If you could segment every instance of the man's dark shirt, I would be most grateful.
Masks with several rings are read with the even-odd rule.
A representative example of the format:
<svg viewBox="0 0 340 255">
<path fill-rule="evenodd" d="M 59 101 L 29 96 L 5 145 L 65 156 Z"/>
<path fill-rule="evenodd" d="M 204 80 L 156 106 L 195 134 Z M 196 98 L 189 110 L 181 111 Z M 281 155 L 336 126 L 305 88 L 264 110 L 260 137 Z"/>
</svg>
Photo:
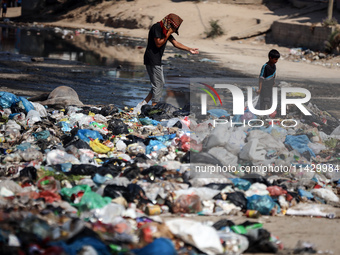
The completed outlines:
<svg viewBox="0 0 340 255">
<path fill-rule="evenodd" d="M 162 46 L 158 48 L 155 43 L 154 39 L 156 38 L 160 38 L 161 39 L 165 37 L 162 31 L 161 24 L 157 23 L 153 25 L 149 31 L 148 38 L 148 42 L 146 50 L 144 56 L 144 65 L 162 65 L 161 61 L 166 45 L 167 42 L 162 45 Z M 168 40 L 174 38 L 171 34 Z"/>
</svg>

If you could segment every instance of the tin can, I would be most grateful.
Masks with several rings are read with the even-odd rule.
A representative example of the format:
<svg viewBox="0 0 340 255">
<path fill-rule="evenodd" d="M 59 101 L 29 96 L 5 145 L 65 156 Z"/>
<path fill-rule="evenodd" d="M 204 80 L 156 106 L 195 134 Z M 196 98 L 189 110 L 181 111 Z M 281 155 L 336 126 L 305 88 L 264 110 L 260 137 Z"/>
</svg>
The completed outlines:
<svg viewBox="0 0 340 255">
<path fill-rule="evenodd" d="M 145 213 L 148 215 L 160 215 L 161 213 L 161 207 L 158 205 L 147 205 L 145 209 Z"/>
<path fill-rule="evenodd" d="M 249 218 L 258 218 L 262 215 L 256 210 L 247 210 L 246 212 L 246 216 Z"/>
</svg>

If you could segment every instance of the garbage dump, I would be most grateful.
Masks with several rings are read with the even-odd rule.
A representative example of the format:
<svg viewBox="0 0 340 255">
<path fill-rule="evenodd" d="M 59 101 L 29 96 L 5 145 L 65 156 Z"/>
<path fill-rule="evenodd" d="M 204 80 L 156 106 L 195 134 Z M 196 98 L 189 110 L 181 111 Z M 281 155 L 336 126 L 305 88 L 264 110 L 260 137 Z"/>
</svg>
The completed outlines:
<svg viewBox="0 0 340 255">
<path fill-rule="evenodd" d="M 339 122 L 326 112 L 311 104 L 306 106 L 313 115 L 296 118 L 298 124 L 293 128 L 280 125 L 283 118 L 277 115 L 274 121 L 260 127 L 214 125 L 213 119 L 226 117 L 211 114 L 199 121 L 191 116 L 187 106 L 182 109 L 163 103 L 154 106 L 144 105 L 137 111 L 118 108 L 114 105 L 98 106 L 84 106 L 81 102 L 76 106 L 62 100 L 64 108 L 53 108 L 7 92 L 0 92 L 1 118 L 0 224 L 1 254 L 213 254 L 274 253 L 284 249 L 284 245 L 277 236 L 264 228 L 261 218 L 291 215 L 324 217 L 332 219 L 338 217 L 332 209 L 339 204 L 340 176 L 338 172 L 340 127 Z M 229 215 L 241 215 L 245 220 L 240 224 L 228 219 Z M 215 220 L 208 222 L 197 220 L 201 215 L 216 216 Z M 296 116 L 300 113 L 293 109 L 287 115 L 287 119 Z M 305 250 L 301 242 L 298 249 Z"/>
</svg>

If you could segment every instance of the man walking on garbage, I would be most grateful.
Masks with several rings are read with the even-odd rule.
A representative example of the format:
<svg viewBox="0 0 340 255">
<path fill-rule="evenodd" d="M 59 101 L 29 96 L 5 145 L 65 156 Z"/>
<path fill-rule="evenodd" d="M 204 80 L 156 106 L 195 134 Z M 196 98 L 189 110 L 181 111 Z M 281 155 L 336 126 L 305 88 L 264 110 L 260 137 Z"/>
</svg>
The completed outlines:
<svg viewBox="0 0 340 255">
<path fill-rule="evenodd" d="M 143 102 L 138 104 L 140 107 L 145 104 L 147 104 L 152 98 L 152 106 L 156 105 L 160 100 L 161 98 L 164 85 L 164 81 L 163 68 L 161 62 L 162 57 L 168 40 L 177 48 L 183 50 L 188 51 L 192 54 L 198 54 L 199 52 L 197 48 L 191 48 L 184 45 L 179 42 L 174 38 L 172 34 L 175 33 L 179 36 L 178 30 L 183 20 L 179 16 L 175 14 L 171 13 L 161 20 L 161 21 L 154 24 L 149 31 L 148 38 L 148 42 L 146 50 L 144 56 L 144 65 L 145 65 L 151 82 L 152 88 L 151 90 Z"/>
<path fill-rule="evenodd" d="M 261 72 L 259 78 L 259 88 L 257 92 L 260 96 L 259 98 L 260 104 L 260 110 L 265 110 L 269 109 L 272 105 L 272 94 L 273 86 L 275 85 L 276 71 L 276 65 L 275 65 L 280 57 L 280 53 L 277 50 L 273 49 L 268 53 L 268 58 L 269 58 L 268 62 L 263 65 L 261 69 Z"/>
</svg>

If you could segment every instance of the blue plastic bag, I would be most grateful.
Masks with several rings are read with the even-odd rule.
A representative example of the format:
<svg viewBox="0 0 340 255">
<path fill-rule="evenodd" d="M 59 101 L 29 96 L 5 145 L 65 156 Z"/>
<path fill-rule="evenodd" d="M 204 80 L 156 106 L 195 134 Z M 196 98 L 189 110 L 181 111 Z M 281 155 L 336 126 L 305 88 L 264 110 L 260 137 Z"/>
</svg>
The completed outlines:
<svg viewBox="0 0 340 255">
<path fill-rule="evenodd" d="M 173 244 L 171 240 L 164 238 L 157 238 L 151 243 L 140 249 L 135 249 L 131 251 L 136 255 L 160 255 L 158 254 L 167 255 L 176 255 L 177 253 Z"/>
<path fill-rule="evenodd" d="M 150 144 L 146 146 L 146 154 L 150 154 L 153 151 L 157 151 L 163 148 L 167 148 L 163 143 L 157 140 L 152 140 L 148 143 Z"/>
<path fill-rule="evenodd" d="M 149 118 L 150 117 L 145 117 L 147 118 L 139 118 L 139 122 L 140 121 L 142 125 L 151 125 L 158 126 L 156 125 L 160 124 L 160 122 Z"/>
<path fill-rule="evenodd" d="M 291 136 L 293 135 L 287 135 L 284 143 L 289 145 L 294 149 L 298 151 L 298 152 L 302 154 L 306 151 L 308 151 L 309 152 L 311 156 L 315 157 L 315 155 L 313 151 L 308 147 L 308 143 L 310 143 L 310 142 L 309 138 L 305 135 Z"/>
<path fill-rule="evenodd" d="M 171 140 L 176 137 L 176 133 L 172 134 L 169 134 L 161 136 L 149 136 L 149 138 L 152 138 L 157 140 L 163 142 L 170 140 Z"/>
<path fill-rule="evenodd" d="M 99 140 L 103 140 L 103 138 L 101 134 L 98 131 L 86 129 L 79 129 L 76 135 L 77 136 L 82 140 L 89 143 L 90 142 L 90 138 L 94 139 L 94 140 L 98 138 Z"/>
<path fill-rule="evenodd" d="M 253 210 L 257 210 L 259 212 L 263 215 L 269 215 L 272 209 L 277 205 L 270 196 L 266 195 L 262 196 L 258 195 L 254 195 L 252 196 L 247 198 L 247 209 Z"/>
<path fill-rule="evenodd" d="M 31 110 L 35 110 L 35 108 L 32 103 L 25 98 L 21 96 L 17 98 L 20 100 L 18 101 L 21 101 L 27 113 Z"/>
<path fill-rule="evenodd" d="M 36 140 L 44 139 L 45 141 L 50 135 L 50 134 L 49 130 L 44 130 L 44 131 L 33 133 L 33 137 L 34 136 Z"/>
<path fill-rule="evenodd" d="M 71 124 L 67 122 L 63 121 L 61 121 L 56 125 L 60 126 L 62 131 L 66 132 L 70 132 L 72 129 Z"/>
<path fill-rule="evenodd" d="M 314 198 L 313 194 L 310 192 L 302 189 L 298 189 L 298 193 L 300 197 L 307 197 L 305 198 L 310 199 Z"/>
<path fill-rule="evenodd" d="M 236 187 L 239 189 L 244 190 L 244 191 L 248 190 L 251 185 L 252 184 L 248 181 L 244 179 L 238 178 L 232 178 L 231 180 L 235 186 Z"/>
<path fill-rule="evenodd" d="M 223 109 L 212 109 L 207 111 L 207 112 L 211 114 L 211 115 L 216 117 L 219 118 L 223 116 L 227 117 L 231 115 L 228 113 L 229 112 Z"/>
<path fill-rule="evenodd" d="M 0 91 L 0 106 L 3 108 L 9 108 L 13 105 L 19 102 L 20 101 L 17 96 L 13 94 L 8 92 Z"/>
<path fill-rule="evenodd" d="M 79 253 L 84 246 L 90 246 L 94 248 L 96 250 L 97 254 L 105 255 L 109 255 L 111 254 L 106 244 L 105 245 L 102 241 L 92 237 L 85 237 L 77 239 L 73 242 L 71 244 L 70 242 L 66 243 L 65 241 L 58 241 L 49 243 L 50 245 L 55 246 L 61 247 L 64 249 L 65 253 L 71 255 L 75 255 L 79 254 Z"/>
</svg>

